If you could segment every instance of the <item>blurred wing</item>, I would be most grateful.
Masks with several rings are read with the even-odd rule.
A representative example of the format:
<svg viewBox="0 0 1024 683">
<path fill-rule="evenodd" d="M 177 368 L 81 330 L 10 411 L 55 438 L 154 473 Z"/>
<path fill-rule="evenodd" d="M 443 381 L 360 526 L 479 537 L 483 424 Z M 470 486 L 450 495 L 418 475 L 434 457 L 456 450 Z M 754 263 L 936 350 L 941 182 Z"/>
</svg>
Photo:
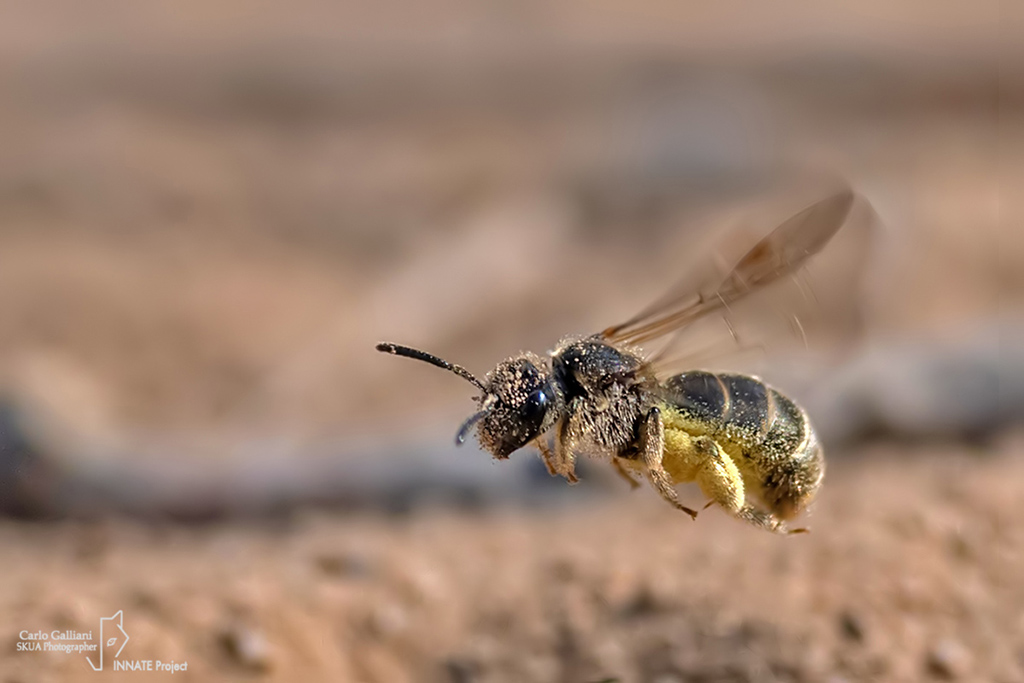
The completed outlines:
<svg viewBox="0 0 1024 683">
<path fill-rule="evenodd" d="M 845 223 L 854 203 L 855 194 L 847 188 L 815 203 L 783 222 L 731 264 L 716 251 L 696 267 L 664 297 L 630 320 L 602 331 L 602 337 L 610 342 L 637 345 L 686 329 L 695 322 L 716 311 L 728 312 L 731 305 L 752 293 L 784 277 L 795 274 L 812 256 L 821 250 Z"/>
</svg>

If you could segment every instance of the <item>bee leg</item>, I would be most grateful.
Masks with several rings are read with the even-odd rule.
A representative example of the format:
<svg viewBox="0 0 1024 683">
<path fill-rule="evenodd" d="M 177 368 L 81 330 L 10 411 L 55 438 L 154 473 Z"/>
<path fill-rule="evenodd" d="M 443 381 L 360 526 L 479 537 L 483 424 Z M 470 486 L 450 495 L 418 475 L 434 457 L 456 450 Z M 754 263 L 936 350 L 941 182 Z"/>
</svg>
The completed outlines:
<svg viewBox="0 0 1024 683">
<path fill-rule="evenodd" d="M 549 474 L 554 477 L 560 475 L 555 466 L 554 459 L 553 461 L 554 456 L 547 442 L 543 439 L 538 438 L 536 442 L 537 447 L 540 452 L 543 461 Z"/>
<path fill-rule="evenodd" d="M 672 485 L 671 477 L 664 468 L 662 461 L 665 440 L 664 431 L 664 424 L 661 418 L 661 410 L 653 406 L 641 426 L 640 443 L 640 454 L 645 466 L 646 474 L 653 487 L 657 490 L 664 499 L 678 509 L 690 515 L 695 520 L 697 516 L 697 511 L 688 508 L 680 502 Z"/>
<path fill-rule="evenodd" d="M 569 483 L 577 483 L 578 479 L 574 472 L 574 459 L 566 445 L 562 430 L 558 429 L 555 439 L 555 448 L 553 452 L 544 438 L 538 438 L 535 442 L 541 454 L 546 467 L 551 476 L 564 476 Z"/>
<path fill-rule="evenodd" d="M 806 528 L 791 529 L 781 520 L 771 514 L 758 510 L 749 504 L 745 504 L 745 491 L 741 474 L 732 459 L 712 438 L 705 436 L 697 436 L 692 439 L 692 448 L 700 463 L 695 478 L 704 493 L 710 499 L 708 506 L 717 504 L 732 515 L 757 527 L 781 534 L 806 533 Z"/>
<path fill-rule="evenodd" d="M 748 504 L 742 507 L 736 514 L 737 517 L 761 528 L 780 534 L 794 534 L 809 533 L 809 530 L 805 528 L 799 528 L 791 529 L 781 520 L 770 514 L 756 509 Z"/>
<path fill-rule="evenodd" d="M 631 489 L 637 489 L 640 485 L 638 481 L 628 472 L 622 464 L 620 459 L 618 456 L 614 456 L 611 461 L 615 470 L 618 475 L 629 483 Z"/>
<path fill-rule="evenodd" d="M 577 483 L 578 479 L 575 474 L 575 465 L 574 442 L 568 437 L 568 421 L 564 420 L 556 429 L 554 456 L 554 465 L 557 471 L 571 484 Z"/>
<path fill-rule="evenodd" d="M 745 491 L 741 474 L 732 459 L 710 436 L 697 436 L 692 439 L 693 454 L 698 463 L 695 478 L 702 491 L 710 500 L 708 505 L 717 504 L 729 513 L 736 515 L 744 508 Z"/>
</svg>

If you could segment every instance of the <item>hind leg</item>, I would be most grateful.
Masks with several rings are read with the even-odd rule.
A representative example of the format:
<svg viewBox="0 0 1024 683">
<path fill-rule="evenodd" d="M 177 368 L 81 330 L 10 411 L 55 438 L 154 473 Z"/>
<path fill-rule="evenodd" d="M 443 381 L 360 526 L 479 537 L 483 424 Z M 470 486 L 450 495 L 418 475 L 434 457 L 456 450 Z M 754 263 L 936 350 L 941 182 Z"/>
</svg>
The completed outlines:
<svg viewBox="0 0 1024 683">
<path fill-rule="evenodd" d="M 794 534 L 809 533 L 809 530 L 805 528 L 798 528 L 790 529 L 785 522 L 779 519 L 773 515 L 756 509 L 749 505 L 746 505 L 734 514 L 738 517 L 755 526 L 780 534 Z"/>
<path fill-rule="evenodd" d="M 710 500 L 709 505 L 717 504 L 731 514 L 737 515 L 744 509 L 745 493 L 742 477 L 731 457 L 709 436 L 697 436 L 691 438 L 690 447 L 692 451 L 691 457 L 695 465 L 693 476 L 703 492 Z"/>
<path fill-rule="evenodd" d="M 804 533 L 807 529 L 789 529 L 784 522 L 771 514 L 758 510 L 745 501 L 744 485 L 741 474 L 730 456 L 712 439 L 706 436 L 700 436 L 692 438 L 692 448 L 700 463 L 697 467 L 695 478 L 704 493 L 710 500 L 709 505 L 717 504 L 732 515 L 757 527 L 781 534 Z"/>
<path fill-rule="evenodd" d="M 639 448 L 641 458 L 645 466 L 645 472 L 652 485 L 664 499 L 678 509 L 690 515 L 694 520 L 697 516 L 697 512 L 685 506 L 679 501 L 670 476 L 664 468 L 662 461 L 665 443 L 664 424 L 661 418 L 661 412 L 659 408 L 653 406 L 645 419 L 641 429 Z"/>
</svg>

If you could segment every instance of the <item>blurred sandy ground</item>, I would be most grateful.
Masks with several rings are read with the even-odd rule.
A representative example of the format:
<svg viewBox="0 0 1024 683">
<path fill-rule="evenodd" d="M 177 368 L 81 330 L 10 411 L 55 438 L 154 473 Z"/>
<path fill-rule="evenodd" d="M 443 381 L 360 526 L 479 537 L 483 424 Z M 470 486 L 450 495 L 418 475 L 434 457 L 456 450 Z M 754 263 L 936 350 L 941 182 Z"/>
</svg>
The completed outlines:
<svg viewBox="0 0 1024 683">
<path fill-rule="evenodd" d="M 0 368 L 9 388 L 94 431 L 391 435 L 458 420 L 469 405 L 461 382 L 372 353 L 372 343 L 387 338 L 430 349 L 482 372 L 519 348 L 547 349 L 564 333 L 595 331 L 635 311 L 667 287 L 689 243 L 681 226 L 699 224 L 786 175 L 844 175 L 875 204 L 884 224 L 864 303 L 874 335 L 920 331 L 947 337 L 998 314 L 1019 314 L 1024 256 L 1020 188 L 1024 179 L 1019 21 L 1012 6 L 928 2 L 884 6 L 720 3 L 700 8 L 667 3 L 458 2 L 337 4 L 311 3 L 5 2 L 0 32 Z"/>
</svg>

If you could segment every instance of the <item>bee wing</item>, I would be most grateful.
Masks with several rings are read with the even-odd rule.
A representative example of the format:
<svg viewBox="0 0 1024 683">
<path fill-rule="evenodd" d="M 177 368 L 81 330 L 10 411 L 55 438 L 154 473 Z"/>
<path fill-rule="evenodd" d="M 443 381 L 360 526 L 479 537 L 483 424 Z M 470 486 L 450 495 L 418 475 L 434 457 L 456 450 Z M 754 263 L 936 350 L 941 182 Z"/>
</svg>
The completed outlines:
<svg viewBox="0 0 1024 683">
<path fill-rule="evenodd" d="M 731 233 L 722 237 L 722 243 L 692 268 L 684 278 L 663 297 L 639 314 L 623 323 L 608 328 L 600 334 L 610 342 L 631 345 L 640 345 L 668 335 L 677 335 L 714 312 L 729 313 L 733 304 L 781 279 L 796 273 L 831 240 L 847 220 L 856 197 L 852 189 L 846 188 L 818 201 L 787 219 L 731 261 L 727 255 Z"/>
</svg>

